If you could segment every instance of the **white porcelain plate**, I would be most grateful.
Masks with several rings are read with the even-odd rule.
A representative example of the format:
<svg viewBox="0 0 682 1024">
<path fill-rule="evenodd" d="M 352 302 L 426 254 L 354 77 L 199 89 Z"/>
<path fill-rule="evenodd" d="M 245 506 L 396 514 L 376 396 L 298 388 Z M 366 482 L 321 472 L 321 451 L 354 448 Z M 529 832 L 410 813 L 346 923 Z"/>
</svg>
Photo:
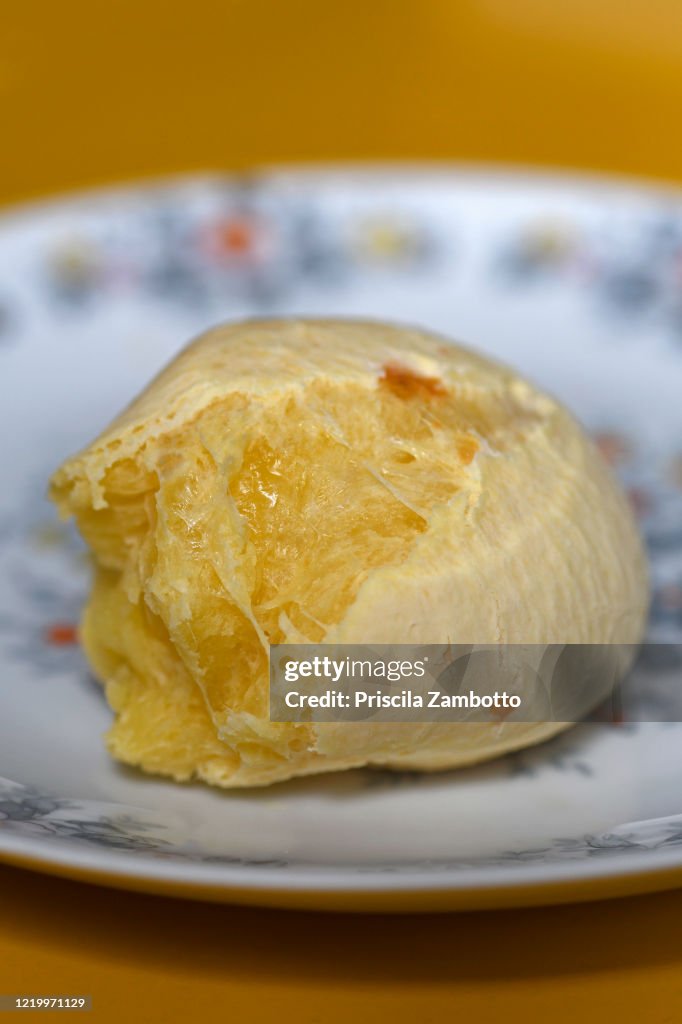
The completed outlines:
<svg viewBox="0 0 682 1024">
<path fill-rule="evenodd" d="M 203 178 L 94 194 L 19 210 L 0 220 L 0 857 L 23 866 L 119 885 L 207 898 L 318 907 L 403 909 L 518 904 L 654 888 L 682 881 L 682 724 L 654 722 L 580 725 L 553 742 L 476 769 L 428 776 L 361 770 L 232 794 L 156 779 L 111 763 L 101 739 L 111 715 L 78 647 L 75 629 L 88 580 L 82 545 L 71 528 L 60 524 L 44 497 L 47 477 L 65 455 L 88 441 L 188 338 L 220 319 L 251 315 L 306 314 L 384 317 L 433 327 L 506 360 L 566 401 L 598 439 L 632 497 L 650 548 L 654 592 L 650 637 L 675 643 L 682 640 L 682 200 L 678 195 L 589 180 L 453 170 L 341 170 L 273 173 L 246 178 Z M 659 669 L 648 670 L 653 695 Z"/>
</svg>

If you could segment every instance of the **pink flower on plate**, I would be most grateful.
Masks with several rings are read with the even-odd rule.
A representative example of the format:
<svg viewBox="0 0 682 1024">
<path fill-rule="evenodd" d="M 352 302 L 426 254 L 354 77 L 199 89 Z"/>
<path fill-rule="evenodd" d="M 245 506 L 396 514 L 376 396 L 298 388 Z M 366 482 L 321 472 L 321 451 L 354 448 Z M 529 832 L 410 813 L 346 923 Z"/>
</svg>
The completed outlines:
<svg viewBox="0 0 682 1024">
<path fill-rule="evenodd" d="M 262 263 L 270 254 L 272 249 L 272 234 L 269 227 L 263 219 L 252 214 L 233 214 L 213 221 L 200 230 L 199 239 L 200 247 L 209 258 L 217 263 L 252 264 Z"/>
<path fill-rule="evenodd" d="M 613 431 L 604 431 L 593 434 L 593 440 L 600 452 L 602 456 L 609 465 L 614 466 L 620 465 L 625 462 L 629 461 L 633 453 L 633 447 L 631 442 L 624 434 Z"/>
</svg>

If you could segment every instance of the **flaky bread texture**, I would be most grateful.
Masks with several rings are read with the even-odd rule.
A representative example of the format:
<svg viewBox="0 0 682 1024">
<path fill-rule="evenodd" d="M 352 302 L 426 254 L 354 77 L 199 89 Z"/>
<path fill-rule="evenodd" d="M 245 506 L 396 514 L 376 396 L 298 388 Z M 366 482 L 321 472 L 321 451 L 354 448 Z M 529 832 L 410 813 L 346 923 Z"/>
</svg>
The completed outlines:
<svg viewBox="0 0 682 1024">
<path fill-rule="evenodd" d="M 268 721 L 268 649 L 270 643 L 638 643 L 648 607 L 645 556 L 627 502 L 591 442 L 565 408 L 504 367 L 423 331 L 373 322 L 321 320 L 262 320 L 218 326 L 188 346 L 90 446 L 64 463 L 51 480 L 51 495 L 64 516 L 73 516 L 93 554 L 94 584 L 81 629 L 85 650 L 117 716 L 107 741 L 115 758 L 182 781 L 196 777 L 223 787 L 261 785 L 299 775 L 369 764 L 431 770 L 470 764 L 544 739 L 562 727 L 558 723 L 384 724 L 293 724 Z"/>
</svg>

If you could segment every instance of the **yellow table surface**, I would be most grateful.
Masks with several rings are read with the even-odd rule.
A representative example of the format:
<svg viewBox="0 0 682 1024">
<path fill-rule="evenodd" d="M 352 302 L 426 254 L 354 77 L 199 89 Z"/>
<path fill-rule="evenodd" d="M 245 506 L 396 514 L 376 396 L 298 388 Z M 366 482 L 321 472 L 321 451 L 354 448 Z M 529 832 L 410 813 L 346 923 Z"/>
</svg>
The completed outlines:
<svg viewBox="0 0 682 1024">
<path fill-rule="evenodd" d="M 343 159 L 459 159 L 586 168 L 682 181 L 682 5 L 679 0 L 407 0 L 192 0 L 24 0 L 3 5 L 0 20 L 0 203 L 111 181 L 190 170 Z M 635 1021 L 676 1022 L 682 1019 L 682 892 L 557 908 L 439 916 L 361 917 L 229 908 L 110 891 L 3 867 L 0 871 L 0 992 L 85 992 L 94 996 L 95 1012 L 85 1019 L 177 1022 L 183 1020 L 339 1022 L 373 1020 Z"/>
</svg>

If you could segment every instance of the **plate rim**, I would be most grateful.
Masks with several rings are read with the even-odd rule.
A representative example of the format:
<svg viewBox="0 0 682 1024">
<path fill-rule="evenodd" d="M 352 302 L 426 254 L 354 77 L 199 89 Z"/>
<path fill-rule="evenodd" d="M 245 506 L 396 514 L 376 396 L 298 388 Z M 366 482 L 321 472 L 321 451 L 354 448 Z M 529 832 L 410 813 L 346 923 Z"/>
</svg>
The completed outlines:
<svg viewBox="0 0 682 1024">
<path fill-rule="evenodd" d="M 122 870 L 117 864 L 106 866 L 63 851 L 63 856 L 47 856 L 22 849 L 19 843 L 17 849 L 0 848 L 0 864 L 88 884 L 190 900 L 292 909 L 355 912 L 390 912 L 401 913 L 514 908 L 600 900 L 657 892 L 682 886 L 682 863 L 673 857 L 650 855 L 660 863 L 647 866 L 628 864 L 626 855 L 602 861 L 602 871 L 593 863 L 590 871 L 570 872 L 571 862 L 552 865 L 543 873 L 537 869 L 543 865 L 533 864 L 536 878 L 506 878 L 495 883 L 450 884 L 424 877 L 407 884 L 376 884 L 383 877 L 369 874 L 362 879 L 368 884 L 357 885 L 358 875 L 351 884 L 321 885 L 308 883 L 305 876 L 280 879 L 267 877 L 268 872 L 277 874 L 277 869 L 262 869 L 264 878 L 255 882 L 217 877 L 220 873 L 229 874 L 229 867 L 192 864 L 192 871 L 209 876 L 203 879 L 182 877 L 183 872 L 158 870 L 177 866 L 155 862 L 146 854 L 123 854 L 109 850 L 100 860 L 118 860 L 131 870 Z M 154 870 L 140 871 L 140 860 L 149 861 Z M 522 874 L 531 874 L 523 869 L 532 865 L 517 865 L 515 870 Z M 234 874 L 245 874 L 247 869 L 240 866 Z M 131 864 L 126 866 L 123 858 L 129 856 Z"/>
<path fill-rule="evenodd" d="M 274 184 L 287 181 L 321 179 L 331 180 L 348 175 L 367 180 L 390 176 L 400 179 L 480 180 L 490 184 L 518 183 L 546 187 L 571 187 L 619 194 L 624 198 L 653 198 L 682 202 L 682 181 L 595 169 L 563 167 L 548 165 L 478 160 L 384 160 L 364 160 L 255 163 L 241 168 L 210 168 L 155 174 L 134 178 L 114 179 L 13 200 L 0 206 L 0 230 L 14 221 L 20 221 L 42 213 L 47 214 L 66 208 L 86 208 L 90 202 L 112 202 L 130 195 L 168 191 L 196 186 L 206 187 L 237 183 Z"/>
</svg>

